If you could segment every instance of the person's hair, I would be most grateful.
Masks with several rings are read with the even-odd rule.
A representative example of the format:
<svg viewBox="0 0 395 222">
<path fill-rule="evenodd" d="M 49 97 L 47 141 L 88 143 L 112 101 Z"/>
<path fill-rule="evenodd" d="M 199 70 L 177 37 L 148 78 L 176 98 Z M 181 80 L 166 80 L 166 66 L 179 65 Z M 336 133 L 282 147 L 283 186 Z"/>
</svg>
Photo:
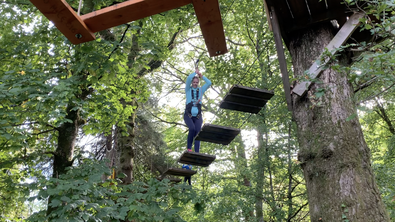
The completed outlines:
<svg viewBox="0 0 395 222">
<path fill-rule="evenodd" d="M 192 83 L 195 78 L 199 80 L 199 77 L 195 76 L 194 76 L 192 80 Z"/>
</svg>

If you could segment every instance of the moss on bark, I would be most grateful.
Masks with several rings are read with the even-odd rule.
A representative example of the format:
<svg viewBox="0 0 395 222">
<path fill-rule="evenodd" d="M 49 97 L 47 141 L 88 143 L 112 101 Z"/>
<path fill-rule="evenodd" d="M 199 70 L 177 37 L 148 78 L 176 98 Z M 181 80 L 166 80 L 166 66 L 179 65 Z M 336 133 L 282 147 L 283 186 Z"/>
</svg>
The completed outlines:
<svg viewBox="0 0 395 222">
<path fill-rule="evenodd" d="M 311 221 L 341 221 L 345 219 L 352 221 L 389 221 L 374 178 L 370 164 L 370 151 L 365 142 L 358 118 L 347 119 L 356 113 L 356 109 L 353 99 L 353 90 L 347 80 L 347 73 L 338 72 L 329 68 L 323 71 L 317 82 L 313 84 L 306 96 L 301 98 L 293 94 L 294 118 L 297 124 L 300 149 L 298 157 L 302 164 L 308 192 Z M 289 47 L 293 62 L 296 77 L 301 77 L 323 50 L 333 37 L 332 28 L 328 25 L 320 25 L 294 35 Z M 320 89 L 325 89 L 325 94 L 317 99 L 314 94 Z"/>
</svg>

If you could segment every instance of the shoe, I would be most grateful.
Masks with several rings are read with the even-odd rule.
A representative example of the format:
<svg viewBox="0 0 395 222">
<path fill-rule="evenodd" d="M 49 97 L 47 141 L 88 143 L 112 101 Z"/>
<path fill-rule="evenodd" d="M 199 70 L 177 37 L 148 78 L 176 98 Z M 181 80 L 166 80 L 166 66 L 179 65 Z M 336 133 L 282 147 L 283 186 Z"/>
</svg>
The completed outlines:
<svg viewBox="0 0 395 222">
<path fill-rule="evenodd" d="M 187 152 L 192 152 L 192 150 L 190 149 L 186 149 L 189 151 Z"/>
<path fill-rule="evenodd" d="M 192 168 L 192 166 L 188 164 L 189 165 L 183 164 L 182 166 L 182 170 L 183 169 L 191 170 Z"/>
</svg>

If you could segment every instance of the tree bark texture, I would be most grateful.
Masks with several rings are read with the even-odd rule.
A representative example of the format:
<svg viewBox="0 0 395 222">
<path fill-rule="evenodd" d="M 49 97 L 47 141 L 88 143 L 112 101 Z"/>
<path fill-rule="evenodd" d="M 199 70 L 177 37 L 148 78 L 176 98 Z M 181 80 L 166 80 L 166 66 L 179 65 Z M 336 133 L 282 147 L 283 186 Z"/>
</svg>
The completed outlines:
<svg viewBox="0 0 395 222">
<path fill-rule="evenodd" d="M 135 113 L 133 113 L 131 117 L 129 117 L 128 129 L 127 133 L 123 132 L 118 126 L 117 134 L 118 132 L 117 141 L 118 147 L 118 151 L 120 154 L 119 162 L 117 163 L 119 172 L 117 174 L 119 175 L 120 172 L 124 174 L 125 176 L 126 177 L 122 178 L 123 184 L 128 184 L 132 183 L 134 179 L 133 176 L 133 169 L 134 147 L 133 141 L 134 137 L 134 129 Z"/>
<path fill-rule="evenodd" d="M 264 143 L 263 138 L 263 131 L 262 126 L 259 126 L 258 129 L 257 137 L 258 143 L 258 152 L 257 165 L 256 186 L 256 193 L 255 191 L 256 199 L 255 203 L 256 217 L 256 221 L 261 222 L 265 221 L 264 220 L 263 209 L 263 203 L 264 195 L 263 197 L 264 181 L 265 165 L 264 161 L 266 160 L 265 155 L 265 148 L 267 144 Z"/>
<path fill-rule="evenodd" d="M 298 157 L 302 167 L 307 187 L 311 221 L 371 221 L 390 221 L 384 206 L 371 168 L 370 151 L 364 139 L 358 118 L 347 119 L 356 113 L 356 108 L 353 99 L 353 90 L 347 79 L 347 73 L 339 72 L 330 68 L 323 71 L 319 79 L 320 83 L 313 84 L 305 97 L 299 97 L 293 94 L 293 113 L 297 126 L 298 139 L 300 146 Z M 321 25 L 294 34 L 290 42 L 289 48 L 292 58 L 295 76 L 302 77 L 305 71 L 310 67 L 334 36 L 329 25 Z M 326 89 L 325 93 L 321 98 L 314 97 L 315 92 L 320 88 Z M 344 64 L 347 58 L 342 55 L 340 62 Z"/>
<path fill-rule="evenodd" d="M 78 133 L 80 116 L 79 118 L 79 110 L 71 110 L 71 105 L 67 109 L 67 115 L 65 118 L 70 120 L 72 122 L 66 122 L 61 125 L 58 129 L 58 141 L 57 148 L 55 152 L 53 166 L 53 177 L 58 178 L 59 175 L 66 173 L 66 168 L 72 165 L 73 154 L 76 140 Z"/>
</svg>

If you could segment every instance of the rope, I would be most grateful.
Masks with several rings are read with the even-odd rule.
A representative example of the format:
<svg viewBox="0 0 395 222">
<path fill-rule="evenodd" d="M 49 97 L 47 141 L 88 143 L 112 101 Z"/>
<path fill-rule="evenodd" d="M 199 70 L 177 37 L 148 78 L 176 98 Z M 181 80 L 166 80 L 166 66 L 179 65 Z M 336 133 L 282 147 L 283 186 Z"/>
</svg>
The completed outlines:
<svg viewBox="0 0 395 222">
<path fill-rule="evenodd" d="M 82 3 L 82 0 L 80 0 L 77 14 L 78 14 L 79 17 L 80 15 L 80 11 Z"/>
</svg>

